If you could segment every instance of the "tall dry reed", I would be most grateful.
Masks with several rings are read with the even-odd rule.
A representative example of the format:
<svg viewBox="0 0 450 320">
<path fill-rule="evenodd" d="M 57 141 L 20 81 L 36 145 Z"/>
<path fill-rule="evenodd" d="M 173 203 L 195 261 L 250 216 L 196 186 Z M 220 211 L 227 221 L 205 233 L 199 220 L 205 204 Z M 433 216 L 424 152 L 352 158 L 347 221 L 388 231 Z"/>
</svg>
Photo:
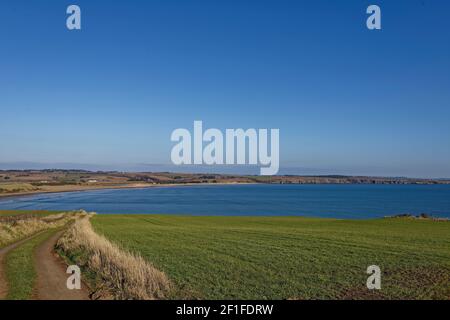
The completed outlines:
<svg viewBox="0 0 450 320">
<path fill-rule="evenodd" d="M 164 273 L 158 270 L 140 256 L 126 251 L 113 244 L 103 236 L 97 234 L 93 229 L 88 218 L 83 218 L 76 221 L 58 241 L 57 247 L 63 251 L 65 255 L 72 257 L 76 256 L 75 262 L 95 273 L 97 280 L 95 285 L 99 287 L 106 286 L 108 295 L 120 300 L 139 299 L 139 300 L 162 299 L 166 296 L 170 288 L 170 282 Z"/>
</svg>

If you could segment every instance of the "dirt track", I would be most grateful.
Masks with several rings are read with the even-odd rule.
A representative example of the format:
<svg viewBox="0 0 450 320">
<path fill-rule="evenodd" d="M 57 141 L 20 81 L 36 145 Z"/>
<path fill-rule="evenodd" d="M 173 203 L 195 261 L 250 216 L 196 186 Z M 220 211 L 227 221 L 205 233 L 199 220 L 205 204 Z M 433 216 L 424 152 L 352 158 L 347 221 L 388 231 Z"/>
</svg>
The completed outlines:
<svg viewBox="0 0 450 320">
<path fill-rule="evenodd" d="M 54 251 L 54 247 L 58 239 L 62 235 L 63 231 L 59 231 L 46 240 L 37 247 L 34 253 L 34 258 L 35 268 L 37 275 L 37 280 L 35 288 L 35 294 L 34 298 L 40 300 L 89 300 L 89 293 L 83 282 L 82 284 L 81 290 L 69 290 L 66 285 L 67 280 L 70 275 L 66 273 L 67 266 L 63 262 L 59 256 Z"/>
<path fill-rule="evenodd" d="M 29 240 L 35 237 L 41 233 L 39 233 L 29 237 L 21 240 L 3 248 L 0 248 L 0 299 L 4 299 L 7 296 L 8 292 L 8 285 L 6 277 L 4 273 L 4 259 L 9 252 L 14 249 L 18 247 Z"/>
</svg>

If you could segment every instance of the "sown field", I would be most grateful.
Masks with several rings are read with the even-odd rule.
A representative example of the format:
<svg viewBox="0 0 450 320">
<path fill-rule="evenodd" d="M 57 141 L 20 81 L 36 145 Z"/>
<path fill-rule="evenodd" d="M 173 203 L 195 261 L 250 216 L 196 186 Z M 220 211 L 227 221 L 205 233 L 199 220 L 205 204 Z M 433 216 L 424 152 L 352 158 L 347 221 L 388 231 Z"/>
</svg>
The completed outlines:
<svg viewBox="0 0 450 320">
<path fill-rule="evenodd" d="M 450 222 L 410 219 L 346 220 L 316 219 L 293 217 L 199 217 L 143 215 L 97 215 L 91 220 L 95 230 L 124 248 L 140 254 L 168 276 L 175 286 L 169 298 L 234 299 L 350 299 L 366 298 L 389 299 L 450 299 Z M 382 290 L 368 292 L 365 284 L 367 279 L 366 268 L 371 265 L 378 265 L 382 271 Z"/>
</svg>

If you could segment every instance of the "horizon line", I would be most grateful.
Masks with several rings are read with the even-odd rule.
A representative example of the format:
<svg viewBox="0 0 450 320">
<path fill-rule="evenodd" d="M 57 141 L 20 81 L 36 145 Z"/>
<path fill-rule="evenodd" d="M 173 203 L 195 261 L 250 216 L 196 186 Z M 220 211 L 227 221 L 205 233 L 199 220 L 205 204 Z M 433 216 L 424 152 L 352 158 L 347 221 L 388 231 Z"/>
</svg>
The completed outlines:
<svg viewBox="0 0 450 320">
<path fill-rule="evenodd" d="M 260 176 L 259 174 L 245 173 L 208 172 L 194 171 L 190 172 L 176 171 L 166 171 L 168 170 L 160 171 L 124 170 L 117 169 L 107 170 L 84 169 L 72 167 L 70 168 L 47 167 L 45 168 L 10 168 L 6 169 L 0 168 L 0 172 L 16 171 L 20 171 L 24 172 L 29 171 L 69 171 L 78 172 L 101 173 L 147 173 L 160 174 L 164 173 L 171 174 L 189 174 L 193 175 L 212 174 L 226 176 L 234 175 L 237 176 Z M 325 174 L 315 173 L 310 174 L 279 174 L 271 176 L 273 177 L 331 177 L 354 178 L 362 177 L 363 178 L 373 178 L 396 179 L 421 180 L 450 180 L 450 178 L 442 177 L 411 177 L 399 175 L 398 176 L 392 175 L 371 175 L 351 174 L 329 173 Z M 154 165 L 147 165 L 150 166 L 166 166 L 162 164 L 156 164 Z"/>
</svg>

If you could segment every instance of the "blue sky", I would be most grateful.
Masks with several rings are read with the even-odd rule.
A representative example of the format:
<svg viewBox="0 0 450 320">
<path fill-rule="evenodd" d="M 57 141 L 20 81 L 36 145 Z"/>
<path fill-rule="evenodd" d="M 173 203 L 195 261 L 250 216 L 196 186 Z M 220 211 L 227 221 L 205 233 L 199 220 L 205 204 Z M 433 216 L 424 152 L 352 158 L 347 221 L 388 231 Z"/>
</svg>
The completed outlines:
<svg viewBox="0 0 450 320">
<path fill-rule="evenodd" d="M 57 166 L 128 169 L 141 169 L 170 164 L 171 132 L 177 128 L 192 128 L 193 120 L 202 120 L 207 128 L 280 128 L 280 173 L 319 174 L 329 173 L 429 177 L 450 177 L 450 2 L 437 0 L 379 1 L 143 1 L 101 1 L 0 0 L 0 167 Z M 69 4 L 78 4 L 82 11 L 82 31 L 70 31 L 65 28 L 66 9 Z M 382 9 L 382 31 L 369 31 L 366 27 L 366 7 L 377 3 Z"/>
</svg>

